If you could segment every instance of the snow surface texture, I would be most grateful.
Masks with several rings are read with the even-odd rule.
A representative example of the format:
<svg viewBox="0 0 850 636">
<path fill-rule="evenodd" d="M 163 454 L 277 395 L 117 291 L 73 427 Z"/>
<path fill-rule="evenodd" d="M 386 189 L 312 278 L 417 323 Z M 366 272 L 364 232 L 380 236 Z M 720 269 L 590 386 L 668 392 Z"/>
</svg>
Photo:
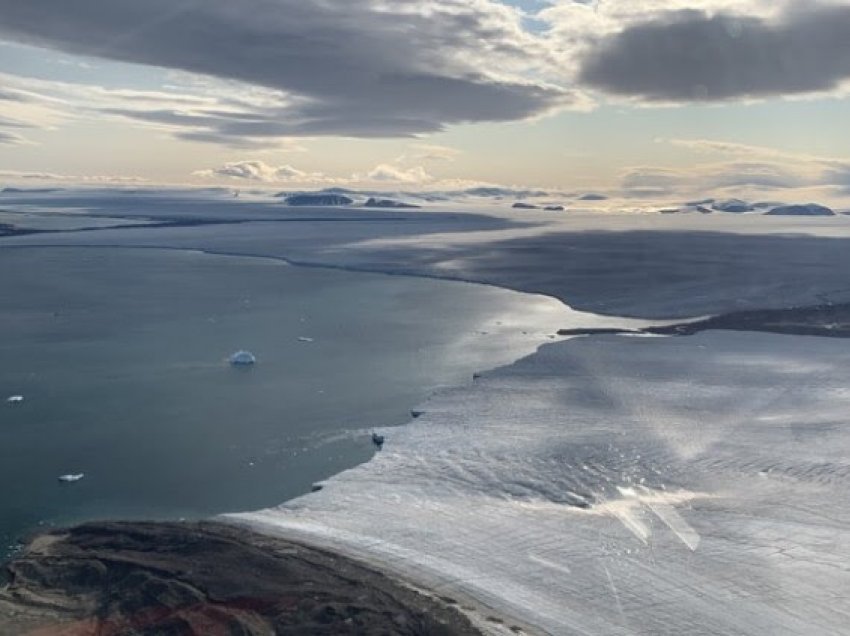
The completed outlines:
<svg viewBox="0 0 850 636">
<path fill-rule="evenodd" d="M 295 535 L 351 553 L 428 584 L 442 595 L 470 596 L 551 634 L 848 634 L 847 599 L 850 595 L 850 439 L 845 418 L 850 409 L 850 342 L 815 338 L 713 332 L 689 338 L 590 337 L 547 345 L 539 353 L 479 379 L 472 387 L 442 392 L 422 407 L 423 415 L 403 428 L 385 430 L 385 449 L 369 462 L 326 481 L 322 490 L 276 508 L 234 517 L 267 532 Z"/>
</svg>

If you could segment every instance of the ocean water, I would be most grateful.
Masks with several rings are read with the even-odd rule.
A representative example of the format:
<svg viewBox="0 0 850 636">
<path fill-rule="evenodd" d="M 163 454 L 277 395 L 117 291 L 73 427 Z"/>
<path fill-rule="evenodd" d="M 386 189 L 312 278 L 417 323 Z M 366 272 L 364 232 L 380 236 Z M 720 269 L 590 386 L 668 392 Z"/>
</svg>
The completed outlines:
<svg viewBox="0 0 850 636">
<path fill-rule="evenodd" d="M 483 286 L 414 278 L 293 267 L 274 260 L 230 257 L 178 250 L 97 248 L 3 248 L 0 253 L 3 281 L 0 299 L 0 556 L 32 529 L 99 518 L 190 518 L 275 505 L 309 491 L 315 483 L 373 457 L 370 430 L 406 423 L 411 408 L 440 386 L 469 384 L 473 372 L 505 364 L 531 352 L 560 327 L 574 325 L 578 314 L 552 299 Z M 225 358 L 242 348 L 255 352 L 259 362 L 251 369 L 231 368 Z M 75 484 L 60 484 L 57 477 L 69 473 L 86 474 Z M 19 405 L 6 402 L 12 394 L 25 397 Z"/>
</svg>

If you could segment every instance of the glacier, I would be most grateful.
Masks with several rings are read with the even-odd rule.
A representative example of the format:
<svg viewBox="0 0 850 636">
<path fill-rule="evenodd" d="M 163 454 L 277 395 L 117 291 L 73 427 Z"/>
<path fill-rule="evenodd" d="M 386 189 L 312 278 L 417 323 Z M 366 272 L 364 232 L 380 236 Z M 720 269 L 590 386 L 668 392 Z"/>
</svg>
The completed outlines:
<svg viewBox="0 0 850 636">
<path fill-rule="evenodd" d="M 450 598 L 474 598 L 509 623 L 482 622 L 493 633 L 510 633 L 507 624 L 549 634 L 847 634 L 850 587 L 850 435 L 845 424 L 850 405 L 850 344 L 846 340 L 736 332 L 708 332 L 681 338 L 593 336 L 546 344 L 538 353 L 480 377 L 470 386 L 441 391 L 421 407 L 421 417 L 391 432 L 382 452 L 369 462 L 327 480 L 322 490 L 274 508 L 227 517 L 268 533 L 300 538 L 363 559 Z"/>
</svg>

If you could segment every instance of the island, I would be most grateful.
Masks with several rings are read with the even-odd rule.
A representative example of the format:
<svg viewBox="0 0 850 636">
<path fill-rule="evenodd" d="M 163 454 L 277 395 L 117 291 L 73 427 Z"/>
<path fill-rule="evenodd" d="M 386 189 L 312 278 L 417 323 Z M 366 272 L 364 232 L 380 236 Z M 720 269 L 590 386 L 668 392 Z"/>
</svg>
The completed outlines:
<svg viewBox="0 0 850 636">
<path fill-rule="evenodd" d="M 837 214 L 831 209 L 822 205 L 811 203 L 806 204 L 800 204 L 781 206 L 775 207 L 766 212 L 765 215 L 772 216 L 834 216 Z"/>
<path fill-rule="evenodd" d="M 754 210 L 753 206 L 742 200 L 733 198 L 719 201 L 714 201 L 711 205 L 712 209 L 716 211 L 735 213 L 742 213 L 749 212 Z"/>
<path fill-rule="evenodd" d="M 389 199 L 379 199 L 371 196 L 364 205 L 364 207 L 377 208 L 411 209 L 419 209 L 421 206 Z"/>
<path fill-rule="evenodd" d="M 284 203 L 289 206 L 321 206 L 325 207 L 346 206 L 353 204 L 354 200 L 347 196 L 338 194 L 326 193 L 304 193 L 302 194 L 296 194 L 285 196 Z"/>
</svg>

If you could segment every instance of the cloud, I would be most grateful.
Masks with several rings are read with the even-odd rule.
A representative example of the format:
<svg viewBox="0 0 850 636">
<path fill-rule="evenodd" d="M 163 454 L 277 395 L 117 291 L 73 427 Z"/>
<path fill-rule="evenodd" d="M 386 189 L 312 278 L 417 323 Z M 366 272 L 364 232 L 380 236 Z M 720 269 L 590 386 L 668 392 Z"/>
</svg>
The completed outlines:
<svg viewBox="0 0 850 636">
<path fill-rule="evenodd" d="M 225 164 L 218 168 L 196 171 L 193 175 L 204 178 L 223 177 L 227 178 L 271 183 L 278 182 L 317 182 L 326 179 L 321 173 L 308 173 L 297 169 L 289 165 L 277 166 L 272 166 L 260 161 L 239 161 Z"/>
<path fill-rule="evenodd" d="M 106 4 L 101 0 L 0 0 L 0 38 L 89 56 L 179 70 L 258 86 L 281 92 L 277 104 L 267 104 L 247 118 L 208 113 L 204 122 L 182 119 L 180 111 L 153 111 L 147 116 L 172 126 L 203 126 L 207 135 L 263 137 L 336 135 L 362 137 L 403 136 L 439 131 L 451 123 L 522 120 L 568 105 L 576 99 L 572 91 L 537 79 L 534 70 L 547 63 L 548 51 L 540 39 L 523 30 L 521 13 L 492 0 L 335 0 L 317 3 L 300 0 L 253 0 L 250 10 L 230 0 L 111 0 Z M 142 118 L 147 115 L 135 109 L 124 109 L 123 116 Z"/>
<path fill-rule="evenodd" d="M 726 189 L 786 190 L 800 188 L 823 187 L 844 190 L 850 187 L 850 159 L 823 157 L 773 148 L 738 143 L 720 140 L 694 139 L 670 139 L 657 141 L 715 157 L 710 161 L 705 161 L 688 168 L 677 168 L 642 166 L 630 168 L 621 177 L 621 186 L 628 194 L 639 195 L 681 194 Z"/>
<path fill-rule="evenodd" d="M 583 58 L 578 74 L 579 82 L 605 92 L 659 102 L 715 101 L 831 91 L 850 79 L 850 6 L 808 2 L 794 4 L 775 18 L 727 12 L 715 13 L 691 10 L 669 11 L 640 23 L 627 25 L 621 31 L 602 38 Z"/>
<path fill-rule="evenodd" d="M 233 135 L 218 131 L 232 122 L 250 122 L 269 117 L 269 104 L 280 104 L 280 92 L 216 81 L 199 82 L 196 78 L 181 76 L 183 82 L 160 90 L 131 90 L 107 88 L 98 85 L 26 78 L 0 71 L 0 126 L 11 126 L 48 129 L 73 120 L 95 122 L 131 120 L 139 125 L 193 142 L 214 143 L 242 149 L 272 148 L 288 152 L 303 150 L 294 140 L 246 134 Z"/>
<path fill-rule="evenodd" d="M 26 181 L 32 180 L 35 181 L 81 183 L 86 184 L 137 184 L 148 183 L 148 180 L 140 177 L 132 176 L 108 175 L 70 175 L 45 172 L 33 172 L 6 170 L 0 170 L 0 178 L 4 179 Z"/>
<path fill-rule="evenodd" d="M 21 135 L 17 133 L 9 131 L 0 130 L 0 145 L 22 145 L 32 143 Z M 2 120 L 0 120 L 0 125 L 2 125 Z"/>
<path fill-rule="evenodd" d="M 405 153 L 397 161 L 429 161 L 452 162 L 462 153 L 460 150 L 446 146 L 434 144 L 419 143 L 417 144 L 412 144 Z"/>
<path fill-rule="evenodd" d="M 9 128 L 32 128 L 34 127 L 31 123 L 17 119 L 0 115 L 0 127 Z"/>
<path fill-rule="evenodd" d="M 406 169 L 388 164 L 382 164 L 377 166 L 366 175 L 366 179 L 370 181 L 395 183 L 402 184 L 422 184 L 435 180 L 432 176 L 428 174 L 424 168 L 420 166 Z"/>
</svg>

